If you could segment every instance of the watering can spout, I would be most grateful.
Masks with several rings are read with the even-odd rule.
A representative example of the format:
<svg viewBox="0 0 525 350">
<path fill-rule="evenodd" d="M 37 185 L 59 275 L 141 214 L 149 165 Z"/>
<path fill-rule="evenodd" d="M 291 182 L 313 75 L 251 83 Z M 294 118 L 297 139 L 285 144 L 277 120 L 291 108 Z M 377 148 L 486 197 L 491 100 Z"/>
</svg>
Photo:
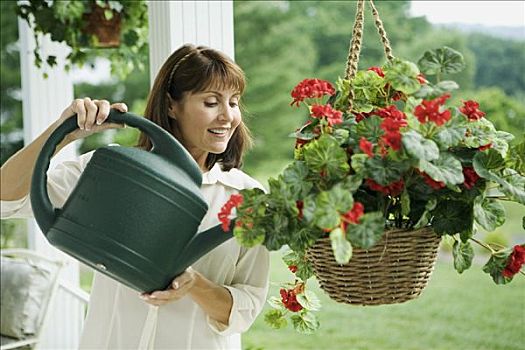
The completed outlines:
<svg viewBox="0 0 525 350">
<path fill-rule="evenodd" d="M 178 260 L 179 271 L 176 272 L 176 276 L 185 271 L 184 270 L 190 266 L 196 261 L 216 247 L 233 237 L 234 220 L 231 221 L 229 231 L 225 232 L 220 225 L 215 226 L 197 234 L 193 238 L 185 248 Z"/>
</svg>

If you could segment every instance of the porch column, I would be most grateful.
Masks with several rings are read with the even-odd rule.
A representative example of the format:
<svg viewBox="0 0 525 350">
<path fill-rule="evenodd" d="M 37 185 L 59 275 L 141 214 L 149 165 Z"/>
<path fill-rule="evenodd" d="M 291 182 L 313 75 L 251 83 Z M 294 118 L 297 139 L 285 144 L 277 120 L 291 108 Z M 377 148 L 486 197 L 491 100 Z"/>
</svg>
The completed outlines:
<svg viewBox="0 0 525 350">
<path fill-rule="evenodd" d="M 24 143 L 28 144 L 33 140 L 58 118 L 63 109 L 69 105 L 73 99 L 73 82 L 70 74 L 63 69 L 63 61 L 69 50 L 68 46 L 52 42 L 46 36 L 42 42 L 42 52 L 46 54 L 51 53 L 57 56 L 58 65 L 52 69 L 46 68 L 48 79 L 43 78 L 43 71 L 35 66 L 33 52 L 35 45 L 33 32 L 26 22 L 19 19 L 19 30 L 22 92 L 23 100 L 23 113 Z M 48 327 L 44 328 L 39 349 L 72 349 L 77 347 L 84 316 L 82 305 L 59 289 L 57 297 L 58 302 L 51 306 L 50 317 L 46 323 Z M 59 279 L 71 285 L 79 286 L 79 263 L 50 245 L 38 227 L 34 219 L 28 220 L 28 244 L 30 248 L 50 257 L 63 260 L 67 262 Z M 71 144 L 65 148 L 53 158 L 50 169 L 60 162 L 77 158 L 75 145 Z"/>
</svg>

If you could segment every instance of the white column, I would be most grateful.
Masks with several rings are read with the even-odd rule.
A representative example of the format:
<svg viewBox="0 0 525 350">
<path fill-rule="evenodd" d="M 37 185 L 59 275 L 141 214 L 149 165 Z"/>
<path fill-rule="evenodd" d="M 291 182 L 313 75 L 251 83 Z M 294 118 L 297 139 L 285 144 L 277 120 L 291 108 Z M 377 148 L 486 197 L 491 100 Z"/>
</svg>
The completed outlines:
<svg viewBox="0 0 525 350">
<path fill-rule="evenodd" d="M 149 1 L 148 6 L 149 17 L 150 61 L 150 68 L 151 84 L 162 64 L 171 53 L 182 45 L 187 43 L 207 46 L 222 51 L 232 58 L 234 57 L 233 1 Z"/>
<path fill-rule="evenodd" d="M 33 32 L 26 22 L 19 19 L 20 57 L 23 106 L 24 140 L 26 145 L 33 140 L 58 118 L 63 109 L 69 105 L 73 99 L 73 85 L 71 75 L 63 70 L 63 62 L 70 49 L 65 45 L 53 43 L 46 36 L 42 42 L 42 52 L 46 54 L 51 53 L 57 56 L 58 66 L 52 69 L 46 68 L 49 77 L 44 79 L 41 70 L 34 65 L 33 49 L 35 45 Z M 58 295 L 56 300 L 60 301 L 52 305 L 51 316 L 47 323 L 48 327 L 44 332 L 39 349 L 71 349 L 77 347 L 84 316 L 81 308 L 78 302 L 68 300 L 66 296 Z M 49 244 L 33 219 L 28 221 L 28 238 L 29 248 L 40 252 L 48 256 L 65 260 L 67 264 L 60 278 L 74 285 L 79 285 L 79 265 L 77 261 L 54 248 Z M 75 145 L 71 144 L 54 157 L 51 163 L 51 169 L 57 162 L 77 158 Z"/>
</svg>

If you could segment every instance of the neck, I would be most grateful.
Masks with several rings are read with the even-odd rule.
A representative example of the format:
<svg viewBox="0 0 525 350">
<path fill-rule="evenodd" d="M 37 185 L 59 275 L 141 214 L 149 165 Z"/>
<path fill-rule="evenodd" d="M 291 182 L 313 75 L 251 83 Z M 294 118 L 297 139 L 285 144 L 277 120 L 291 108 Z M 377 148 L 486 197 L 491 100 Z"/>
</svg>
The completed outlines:
<svg viewBox="0 0 525 350">
<path fill-rule="evenodd" d="M 199 166 L 199 167 L 204 174 L 206 172 L 210 170 L 206 167 L 206 161 L 208 154 L 209 153 L 201 150 L 199 150 L 189 149 L 188 151 L 192 156 Z"/>
</svg>

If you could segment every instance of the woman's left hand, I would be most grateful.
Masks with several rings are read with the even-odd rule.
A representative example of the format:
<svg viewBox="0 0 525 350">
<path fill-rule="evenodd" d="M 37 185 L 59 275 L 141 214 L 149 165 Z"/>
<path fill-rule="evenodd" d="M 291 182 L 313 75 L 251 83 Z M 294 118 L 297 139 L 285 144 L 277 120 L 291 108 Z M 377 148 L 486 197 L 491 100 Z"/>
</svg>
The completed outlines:
<svg viewBox="0 0 525 350">
<path fill-rule="evenodd" d="M 152 305 L 160 306 L 168 303 L 174 301 L 178 300 L 183 297 L 190 292 L 191 288 L 193 287 L 198 276 L 198 273 L 190 267 L 186 271 L 175 278 L 168 289 L 161 291 L 155 291 L 151 293 L 143 293 L 139 296 L 146 302 Z"/>
</svg>

